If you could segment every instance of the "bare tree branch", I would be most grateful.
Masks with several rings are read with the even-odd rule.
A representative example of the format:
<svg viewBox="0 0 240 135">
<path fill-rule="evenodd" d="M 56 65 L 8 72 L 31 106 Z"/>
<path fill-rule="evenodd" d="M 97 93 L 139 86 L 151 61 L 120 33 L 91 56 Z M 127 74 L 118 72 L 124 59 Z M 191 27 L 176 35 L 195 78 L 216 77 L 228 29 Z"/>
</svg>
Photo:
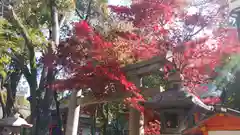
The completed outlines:
<svg viewBox="0 0 240 135">
<path fill-rule="evenodd" d="M 87 14 L 85 20 L 89 20 L 88 19 L 90 15 L 91 9 L 92 0 L 90 0 L 88 6 L 87 10 Z"/>
<path fill-rule="evenodd" d="M 66 19 L 66 16 L 65 15 L 61 15 L 61 17 L 59 23 L 59 27 L 60 29 L 63 25 Z"/>
<path fill-rule="evenodd" d="M 78 9 L 76 8 L 75 10 L 77 14 L 80 18 L 80 19 L 84 19 L 84 18 L 80 13 Z"/>
</svg>

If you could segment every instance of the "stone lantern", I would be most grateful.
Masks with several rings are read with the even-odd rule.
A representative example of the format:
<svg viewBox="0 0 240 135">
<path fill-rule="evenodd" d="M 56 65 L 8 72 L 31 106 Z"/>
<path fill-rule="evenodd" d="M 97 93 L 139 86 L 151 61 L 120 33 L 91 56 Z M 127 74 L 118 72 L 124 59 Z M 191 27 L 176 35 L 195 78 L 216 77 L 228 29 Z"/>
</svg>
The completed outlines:
<svg viewBox="0 0 240 135">
<path fill-rule="evenodd" d="M 21 129 L 22 128 L 30 128 L 34 125 L 28 123 L 25 119 L 21 118 L 18 116 L 14 116 L 12 117 L 8 117 L 0 120 L 0 126 L 1 132 L 0 130 L 0 135 L 9 135 L 11 134 L 16 135 L 20 135 Z"/>
<path fill-rule="evenodd" d="M 159 93 L 154 96 L 153 96 L 152 100 L 143 102 L 140 103 L 146 108 L 149 108 L 155 110 L 155 112 L 159 113 L 161 122 L 161 133 L 164 135 L 180 135 L 182 130 L 185 129 L 185 119 L 187 116 L 189 111 L 193 108 L 194 104 L 191 98 L 190 99 L 182 89 L 181 91 L 181 82 L 180 73 L 176 72 L 171 75 L 170 75 L 168 79 L 171 83 L 169 87 L 166 91 Z"/>
<path fill-rule="evenodd" d="M 180 135 L 182 130 L 186 128 L 185 122 L 185 118 L 186 118 L 190 110 L 193 108 L 194 104 L 191 100 L 191 98 L 187 98 L 184 92 L 183 91 L 173 90 L 167 90 L 155 96 L 153 100 L 141 103 L 145 108 L 149 108 L 155 110 L 155 112 L 159 113 L 160 117 L 161 125 L 161 133 L 164 135 Z"/>
</svg>

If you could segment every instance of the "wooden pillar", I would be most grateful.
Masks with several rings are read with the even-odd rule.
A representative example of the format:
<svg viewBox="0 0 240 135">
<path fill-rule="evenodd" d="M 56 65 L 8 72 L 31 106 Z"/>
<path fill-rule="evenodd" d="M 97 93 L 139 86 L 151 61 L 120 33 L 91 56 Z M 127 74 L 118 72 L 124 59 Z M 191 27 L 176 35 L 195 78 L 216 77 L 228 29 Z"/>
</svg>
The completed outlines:
<svg viewBox="0 0 240 135">
<path fill-rule="evenodd" d="M 208 135 L 208 131 L 204 131 L 206 132 L 203 132 L 203 135 Z"/>
<path fill-rule="evenodd" d="M 208 131 L 205 125 L 201 127 L 200 128 L 201 132 L 202 130 L 203 135 L 208 135 Z"/>
<path fill-rule="evenodd" d="M 130 108 L 129 111 L 129 135 L 144 135 L 144 128 L 142 123 L 144 123 L 143 118 L 144 117 L 140 115 L 142 114 L 137 110 L 133 108 Z M 130 76 L 129 80 L 130 78 L 130 82 L 131 80 L 134 84 L 135 83 L 136 86 L 139 87 L 141 86 L 140 79 L 139 77 L 135 75 L 136 76 Z"/>
<path fill-rule="evenodd" d="M 144 113 L 140 115 L 140 135 L 144 135 Z"/>
<path fill-rule="evenodd" d="M 81 96 L 82 92 L 82 90 L 74 90 L 71 95 L 71 97 L 69 103 L 68 111 L 67 122 L 66 126 L 65 135 L 77 135 L 77 133 L 79 125 L 80 108 L 80 105 L 77 105 L 77 97 Z"/>
<path fill-rule="evenodd" d="M 129 135 L 139 135 L 140 123 L 140 112 L 137 110 L 133 108 L 130 108 L 129 115 Z"/>
</svg>

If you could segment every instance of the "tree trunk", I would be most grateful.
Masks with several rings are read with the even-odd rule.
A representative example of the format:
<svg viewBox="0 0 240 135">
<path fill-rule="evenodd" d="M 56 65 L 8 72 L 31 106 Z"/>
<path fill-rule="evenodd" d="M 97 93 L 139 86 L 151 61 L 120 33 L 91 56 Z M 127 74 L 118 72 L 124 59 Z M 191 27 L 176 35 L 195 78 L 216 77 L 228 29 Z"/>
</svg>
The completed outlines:
<svg viewBox="0 0 240 135">
<path fill-rule="evenodd" d="M 7 7 L 11 17 L 7 18 L 10 22 L 16 24 L 16 28 L 19 29 L 21 36 L 24 38 L 25 44 L 28 50 L 28 55 L 30 67 L 30 70 L 25 64 L 23 61 L 19 61 L 19 59 L 15 59 L 13 58 L 16 63 L 20 67 L 22 72 L 26 78 L 28 83 L 30 87 L 30 96 L 31 116 L 30 123 L 34 125 L 33 126 L 31 132 L 32 135 L 36 135 L 34 134 L 36 123 L 36 99 L 37 81 L 37 69 L 35 53 L 34 49 L 34 45 L 30 36 L 27 29 L 21 21 L 22 20 L 18 17 L 13 8 L 11 5 L 8 5 Z"/>
<path fill-rule="evenodd" d="M 105 117 L 104 120 L 103 131 L 103 135 L 106 135 L 107 133 L 108 119 L 109 106 L 107 102 L 104 106 L 103 110 L 106 110 L 106 115 L 103 116 Z M 103 112 L 103 114 L 104 114 L 104 113 Z"/>
<path fill-rule="evenodd" d="M 80 109 L 80 105 L 77 105 L 77 97 L 80 96 L 81 96 L 82 90 L 74 90 L 71 95 L 71 98 L 69 104 L 68 112 L 67 121 L 65 135 L 77 135 L 79 121 Z"/>
<path fill-rule="evenodd" d="M 55 0 L 51 0 L 51 4 L 50 2 L 51 8 L 51 17 L 52 21 L 51 19 L 52 25 L 52 33 L 51 37 L 53 42 L 55 43 L 53 44 L 52 45 L 52 49 L 54 53 L 56 51 L 56 47 L 59 43 L 60 31 L 59 21 L 58 14 L 59 16 L 58 11 L 56 5 L 56 4 Z"/>
<path fill-rule="evenodd" d="M 56 103 L 56 109 L 57 117 L 58 125 L 57 125 L 60 131 L 61 132 L 57 135 L 63 135 L 63 130 L 62 132 L 63 127 L 62 126 L 62 122 L 60 108 L 59 109 L 60 105 L 60 104 L 58 100 L 58 94 L 55 90 L 54 95 L 54 99 Z"/>
<path fill-rule="evenodd" d="M 15 71 L 11 73 L 10 74 L 10 79 L 8 83 L 7 81 L 7 97 L 6 108 L 6 112 L 7 116 L 8 116 L 12 115 L 14 107 L 15 99 L 16 98 L 17 86 L 21 77 L 22 74 L 21 73 L 19 68 L 17 67 L 15 67 Z"/>
<path fill-rule="evenodd" d="M 27 79 L 28 83 L 30 87 L 30 102 L 31 112 L 31 116 L 30 123 L 33 124 L 32 130 L 31 131 L 31 135 L 36 135 L 35 132 L 36 129 L 38 129 L 36 125 L 37 121 L 36 122 L 37 101 L 36 93 L 37 89 L 37 69 L 36 58 L 34 48 L 32 44 L 27 46 L 29 46 L 28 50 L 29 49 L 30 68 L 30 74 L 25 74 L 25 76 Z"/>
<path fill-rule="evenodd" d="M 29 102 L 30 100 L 31 115 L 30 123 L 33 124 L 32 130 L 31 131 L 31 135 L 35 135 L 35 130 L 38 129 L 36 123 L 37 123 L 36 118 L 36 112 L 37 108 L 36 104 L 37 106 L 36 101 L 36 94 L 37 84 L 36 86 L 37 81 L 35 84 L 35 80 L 32 80 L 32 82 L 30 82 L 30 97 Z"/>
<path fill-rule="evenodd" d="M 34 135 L 36 135 L 35 132 L 36 129 L 38 129 L 36 125 L 36 110 L 37 110 L 36 106 L 37 108 L 36 99 L 37 101 L 36 97 L 37 83 L 37 79 L 36 81 L 37 74 L 33 75 L 32 74 L 31 80 L 30 84 L 29 82 L 30 88 L 30 101 L 31 113 L 31 117 L 30 121 L 32 125 L 33 124 L 32 130 L 31 134 Z"/>
<path fill-rule="evenodd" d="M 53 98 L 53 91 L 50 86 L 49 88 L 45 88 L 45 92 L 44 99 L 41 100 L 40 105 L 39 104 L 40 109 L 38 113 L 42 113 L 38 115 L 40 115 L 40 116 L 38 120 L 39 121 L 38 124 L 38 128 L 40 129 L 36 130 L 35 135 L 40 135 L 47 134 L 49 130 L 49 128 L 48 127 L 51 121 L 51 112 L 50 108 L 52 104 Z M 51 83 L 54 79 L 53 69 L 48 70 L 50 71 L 46 72 L 49 74 L 45 77 L 47 78 L 46 81 L 46 85 L 50 85 Z"/>
<path fill-rule="evenodd" d="M 40 117 L 39 121 L 41 128 L 41 133 L 35 133 L 37 134 L 35 135 L 40 134 L 38 135 L 47 134 L 48 130 L 48 127 L 51 121 L 51 114 L 50 107 L 52 103 L 53 99 L 53 90 L 50 88 L 45 88 L 45 94 L 44 99 L 43 99 L 41 104 L 41 108 L 43 112 L 43 118 Z M 50 40 L 52 40 L 52 42 L 48 49 L 48 52 L 46 53 L 54 53 L 56 50 L 56 48 L 59 43 L 59 35 L 60 31 L 59 27 L 58 11 L 57 9 L 55 0 L 50 0 L 51 16 L 51 25 Z M 44 69 L 45 68 L 43 72 L 47 72 L 46 81 L 46 82 L 42 84 L 48 85 L 51 85 L 55 78 L 55 72 L 56 72 L 52 67 L 51 65 L 44 65 Z"/>
<path fill-rule="evenodd" d="M 91 133 L 93 135 L 95 135 L 96 131 L 96 121 L 97 111 L 98 111 L 96 107 L 94 113 L 92 116 L 92 120 Z"/>
</svg>

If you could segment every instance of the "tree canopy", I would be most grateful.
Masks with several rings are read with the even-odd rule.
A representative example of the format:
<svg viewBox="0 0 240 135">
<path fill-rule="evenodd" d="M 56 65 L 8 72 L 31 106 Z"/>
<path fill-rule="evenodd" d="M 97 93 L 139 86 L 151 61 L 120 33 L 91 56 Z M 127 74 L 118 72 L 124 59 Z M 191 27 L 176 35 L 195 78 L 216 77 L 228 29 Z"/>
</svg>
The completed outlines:
<svg viewBox="0 0 240 135">
<path fill-rule="evenodd" d="M 235 37 L 232 36 L 231 29 L 225 28 L 228 17 L 226 13 L 226 6 L 223 1 L 208 0 L 204 3 L 190 2 L 179 0 L 171 0 L 167 1 L 157 0 L 132 0 L 130 6 L 122 6 L 108 5 L 106 0 L 85 0 L 81 1 L 63 0 L 54 0 L 50 1 L 42 0 L 21 0 L 11 6 L 6 3 L 7 11 L 5 18 L 0 20 L 0 66 L 0 75 L 4 83 L 4 87 L 8 88 L 8 94 L 15 96 L 17 84 L 23 74 L 30 88 L 30 100 L 33 124 L 37 126 L 36 120 L 42 115 L 47 116 L 40 121 L 49 122 L 46 117 L 50 115 L 50 107 L 54 98 L 58 103 L 57 91 L 63 91 L 67 90 L 74 91 L 82 89 L 84 97 L 91 97 L 88 101 L 90 105 L 97 104 L 101 104 L 101 109 L 106 108 L 106 102 L 110 103 L 116 100 L 124 101 L 124 105 L 129 105 L 141 111 L 149 114 L 148 126 L 145 131 L 150 134 L 159 131 L 159 122 L 155 121 L 152 110 L 146 110 L 137 102 L 148 99 L 140 93 L 143 91 L 135 85 L 123 69 L 127 65 L 139 63 L 143 61 L 147 61 L 154 57 L 159 57 L 167 60 L 159 70 L 159 74 L 151 75 L 143 80 L 148 83 L 144 87 L 155 87 L 161 85 L 168 90 L 167 84 L 172 83 L 169 79 L 172 74 L 178 74 L 181 88 L 188 92 L 200 97 L 203 92 L 208 91 L 204 84 L 219 84 L 224 80 L 222 77 L 225 71 L 233 68 L 237 60 L 234 55 L 240 52 L 239 44 Z M 73 16 L 75 12 L 79 19 L 77 22 L 69 25 L 69 20 L 68 16 Z M 192 13 L 188 10 L 190 6 L 196 8 L 196 12 Z M 56 77 L 59 72 L 64 73 L 64 78 L 58 78 Z M 46 39 L 42 29 L 49 31 Z M 42 54 L 40 59 L 36 59 L 36 52 Z M 220 100 L 210 101 L 206 101 L 202 100 L 206 103 L 215 103 Z M 42 124 L 41 130 L 47 129 L 46 124 Z M 73 31 L 69 26 L 73 26 Z M 99 103 L 95 101 L 104 101 Z M 221 69 L 222 72 L 217 71 Z M 90 110 L 92 106 L 88 108 Z"/>
</svg>

